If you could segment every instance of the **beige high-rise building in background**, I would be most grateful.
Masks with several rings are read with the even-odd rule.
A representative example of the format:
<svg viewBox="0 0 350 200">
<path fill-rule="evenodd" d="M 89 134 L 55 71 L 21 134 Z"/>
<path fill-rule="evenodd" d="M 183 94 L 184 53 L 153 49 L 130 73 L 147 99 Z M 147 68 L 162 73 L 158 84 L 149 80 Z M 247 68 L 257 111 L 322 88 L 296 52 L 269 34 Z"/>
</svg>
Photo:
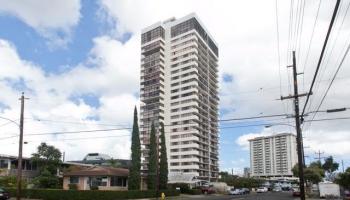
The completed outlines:
<svg viewBox="0 0 350 200">
<path fill-rule="evenodd" d="M 217 179 L 219 170 L 218 165 L 218 105 L 219 101 L 218 92 L 218 49 L 217 44 L 195 14 L 191 14 L 179 19 L 172 18 L 168 20 L 154 24 L 142 30 L 141 45 L 141 90 L 140 133 L 142 152 L 142 171 L 147 174 L 148 150 L 150 127 L 153 122 L 157 128 L 161 121 L 165 124 L 166 139 L 169 173 L 183 173 L 194 174 L 200 179 L 213 181 Z"/>
<path fill-rule="evenodd" d="M 296 136 L 291 133 L 283 133 L 270 136 L 263 137 L 259 137 L 249 140 L 250 144 L 250 168 L 251 176 L 256 177 L 290 177 L 293 175 L 292 170 L 298 159 L 297 155 L 297 151 Z"/>
</svg>

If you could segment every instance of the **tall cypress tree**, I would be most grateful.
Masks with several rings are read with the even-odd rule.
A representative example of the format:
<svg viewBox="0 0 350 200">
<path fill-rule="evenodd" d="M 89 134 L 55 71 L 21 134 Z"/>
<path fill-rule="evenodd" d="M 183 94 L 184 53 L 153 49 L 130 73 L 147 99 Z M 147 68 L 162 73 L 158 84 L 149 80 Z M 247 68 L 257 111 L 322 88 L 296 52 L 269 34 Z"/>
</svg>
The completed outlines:
<svg viewBox="0 0 350 200">
<path fill-rule="evenodd" d="M 159 183 L 160 189 L 167 189 L 168 175 L 168 169 L 167 154 L 166 145 L 164 128 L 164 124 L 162 123 L 161 122 L 160 137 L 160 155 L 159 174 Z"/>
<path fill-rule="evenodd" d="M 134 119 L 132 132 L 132 136 L 131 141 L 132 139 L 131 148 L 131 166 L 129 172 L 128 189 L 131 190 L 140 190 L 140 186 L 141 178 L 140 174 L 141 162 L 141 151 L 139 133 L 137 110 L 136 106 L 135 105 L 134 114 Z"/>
<path fill-rule="evenodd" d="M 157 181 L 157 157 L 158 159 L 157 152 L 156 131 L 153 123 L 152 123 L 150 136 L 149 153 L 148 171 L 147 186 L 149 190 L 154 190 L 156 189 Z"/>
</svg>

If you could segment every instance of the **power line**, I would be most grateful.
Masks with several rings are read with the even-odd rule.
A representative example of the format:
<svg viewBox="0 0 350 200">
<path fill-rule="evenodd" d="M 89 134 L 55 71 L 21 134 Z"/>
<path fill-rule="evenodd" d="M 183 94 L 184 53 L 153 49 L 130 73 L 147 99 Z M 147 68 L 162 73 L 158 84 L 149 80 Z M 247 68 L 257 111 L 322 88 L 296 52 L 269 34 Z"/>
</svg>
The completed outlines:
<svg viewBox="0 0 350 200">
<path fill-rule="evenodd" d="M 297 44 L 296 48 L 299 50 L 297 50 L 298 54 L 298 59 L 300 54 L 301 39 L 303 31 L 304 20 L 304 16 L 305 6 L 306 0 L 302 0 L 303 3 L 302 4 L 301 18 L 300 23 L 300 32 L 299 30 L 297 40 Z"/>
<path fill-rule="evenodd" d="M 311 46 L 314 36 L 315 29 L 318 19 L 320 9 L 321 1 L 322 0 L 319 0 L 318 5 L 316 16 L 316 17 L 314 21 L 313 27 L 311 35 L 311 39 L 310 39 L 306 55 L 303 67 L 303 71 L 304 73 L 306 68 L 309 55 Z M 305 85 L 305 81 L 304 81 L 305 79 L 303 78 L 303 85 Z"/>
<path fill-rule="evenodd" d="M 322 99 L 318 107 L 317 108 L 318 111 L 319 109 L 323 103 L 332 85 L 333 84 L 336 77 L 339 71 L 342 66 L 345 59 L 350 49 L 350 42 L 345 53 L 342 59 L 340 64 L 339 64 L 335 73 L 332 79 L 332 80 L 329 85 L 326 91 L 326 92 L 322 98 Z"/>
<path fill-rule="evenodd" d="M 304 107 L 301 116 L 303 116 L 305 112 L 311 93 L 312 95 L 312 90 L 320 67 L 324 53 L 325 49 L 327 45 L 330 34 L 334 23 L 335 17 L 336 17 L 340 2 L 340 0 L 337 0 L 333 13 L 331 21 L 329 25 L 327 33 L 322 49 L 320 57 L 318 61 L 318 62 L 315 73 L 313 78 L 312 83 L 309 90 L 306 101 L 304 105 Z"/>
<path fill-rule="evenodd" d="M 245 120 L 252 119 L 265 118 L 280 117 L 286 117 L 290 115 L 284 114 L 273 114 L 275 115 L 271 115 L 255 116 L 249 117 L 237 118 L 223 119 L 217 120 L 222 122 L 225 121 L 230 121 Z"/>
<path fill-rule="evenodd" d="M 321 101 L 318 106 L 315 113 L 314 114 L 312 118 L 312 120 L 314 119 L 317 114 L 318 109 L 319 110 L 323 103 L 326 97 L 327 96 L 330 89 L 333 84 L 340 69 L 343 65 L 344 61 L 347 56 L 350 49 L 350 43 L 349 43 L 347 48 L 340 63 L 339 64 L 335 73 L 333 76 L 333 77 L 326 91 L 321 100 Z M 311 126 L 311 125 L 312 124 L 308 125 Z"/>
<path fill-rule="evenodd" d="M 90 132 L 99 132 L 103 131 L 103 132 L 107 131 L 124 130 L 128 130 L 132 128 L 125 128 L 123 129 L 109 129 L 89 130 L 60 132 L 35 133 L 33 134 L 27 134 L 26 136 L 48 135 L 57 134 L 74 134 Z M 230 129 L 241 128 L 252 127 L 265 126 L 284 125 L 288 125 L 289 127 L 289 124 L 281 123 L 261 123 L 259 124 L 241 125 L 235 126 L 231 126 L 219 127 L 219 129 Z M 111 135 L 105 136 L 90 137 L 76 138 L 66 138 L 53 140 L 53 141 L 68 140 L 76 140 L 89 139 L 100 138 L 119 137 L 123 137 L 130 136 L 130 134 L 124 134 L 126 135 L 109 136 Z M 349 117 L 328 118 L 325 118 L 313 120 L 306 120 L 303 122 L 312 122 L 329 121 L 342 120 L 346 120 L 350 119 L 350 115 Z M 19 135 L 15 136 L 0 138 L 0 140 L 8 139 L 10 138 L 19 137 L 17 136 Z"/>
<path fill-rule="evenodd" d="M 130 125 L 128 124 L 115 124 L 99 123 L 84 122 L 72 121 L 65 121 L 55 120 L 45 119 L 37 118 L 33 118 L 33 120 L 41 122 L 48 122 L 59 123 L 76 124 L 90 125 L 107 126 L 121 126 Z"/>
<path fill-rule="evenodd" d="M 115 135 L 105 136 L 89 137 L 72 138 L 65 138 L 53 140 L 45 140 L 46 142 L 49 141 L 66 141 L 81 140 L 98 139 L 114 138 L 123 137 L 127 137 L 131 135 L 129 134 L 125 135 Z M 34 141 L 28 140 L 30 141 L 25 141 L 28 142 L 44 142 L 40 140 Z"/>
<path fill-rule="evenodd" d="M 339 37 L 340 32 L 344 25 L 344 22 L 347 15 L 349 9 L 350 3 L 349 3 L 345 11 L 345 13 L 339 28 L 336 33 L 334 41 L 331 46 L 331 50 L 329 51 L 328 52 L 329 48 L 326 49 L 325 58 L 328 54 L 328 59 L 324 59 L 327 61 L 322 65 L 324 66 L 322 71 L 320 74 L 320 79 L 321 81 L 324 75 L 326 70 L 324 69 L 327 67 L 330 60 Z M 342 2 L 340 6 L 339 12 L 337 16 L 336 15 L 335 23 L 335 25 L 340 17 L 340 14 L 342 9 L 340 8 L 342 7 L 341 5 L 345 2 Z M 317 93 L 317 90 L 318 92 L 320 86 L 320 82 L 317 82 L 315 92 L 313 93 Z M 314 99 L 313 97 L 310 102 L 309 107 L 311 110 L 312 103 Z M 345 45 L 346 47 L 346 42 Z"/>
</svg>

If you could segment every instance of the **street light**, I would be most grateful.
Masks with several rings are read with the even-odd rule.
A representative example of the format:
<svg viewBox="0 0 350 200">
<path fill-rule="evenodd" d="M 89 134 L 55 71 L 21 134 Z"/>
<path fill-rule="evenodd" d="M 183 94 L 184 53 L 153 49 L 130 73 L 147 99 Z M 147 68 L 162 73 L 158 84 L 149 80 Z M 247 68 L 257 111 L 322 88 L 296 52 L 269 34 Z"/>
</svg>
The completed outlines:
<svg viewBox="0 0 350 200">
<path fill-rule="evenodd" d="M 284 123 L 278 123 L 276 124 L 269 124 L 264 126 L 265 128 L 269 128 L 273 126 L 282 125 L 289 126 L 295 128 L 295 126 L 293 125 L 288 124 Z"/>
</svg>

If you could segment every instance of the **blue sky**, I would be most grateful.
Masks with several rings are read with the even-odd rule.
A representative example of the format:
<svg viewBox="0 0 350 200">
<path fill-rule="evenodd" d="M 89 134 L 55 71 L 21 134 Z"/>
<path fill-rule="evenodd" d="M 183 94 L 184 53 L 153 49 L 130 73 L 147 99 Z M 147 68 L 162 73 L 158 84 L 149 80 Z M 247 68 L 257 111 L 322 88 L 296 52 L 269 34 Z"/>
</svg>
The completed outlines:
<svg viewBox="0 0 350 200">
<path fill-rule="evenodd" d="M 28 123 L 26 127 L 29 132 L 47 132 L 106 128 L 106 124 L 130 125 L 133 107 L 139 104 L 138 96 L 139 90 L 140 30 L 153 23 L 174 16 L 178 18 L 195 11 L 219 44 L 220 54 L 220 115 L 221 119 L 285 113 L 291 113 L 291 103 L 275 101 L 282 94 L 289 94 L 288 71 L 283 68 L 280 74 L 276 48 L 275 15 L 270 15 L 274 10 L 274 1 L 254 2 L 260 5 L 252 7 L 249 2 L 238 2 L 224 1 L 216 6 L 205 0 L 199 8 L 196 1 L 186 1 L 187 8 L 175 4 L 168 6 L 171 2 L 155 1 L 148 3 L 104 0 L 94 1 L 67 0 L 63 1 L 54 0 L 51 5 L 43 0 L 41 6 L 22 6 L 20 1 L 7 2 L 0 0 L 4 6 L 0 9 L 0 56 L 4 55 L 0 60 L 0 88 L 3 94 L 0 98 L 0 115 L 17 120 L 18 102 L 13 102 L 23 90 L 31 98 L 28 102 L 30 108 L 26 114 Z M 247 148 L 247 139 L 256 136 L 280 132 L 289 131 L 286 127 L 265 128 L 261 126 L 222 129 L 220 135 L 220 169 L 241 173 L 244 167 L 249 167 L 249 152 Z M 79 159 L 91 150 L 109 154 L 115 157 L 126 158 L 130 152 L 125 146 L 129 144 L 129 138 L 122 136 L 115 139 L 87 140 L 82 143 L 78 141 L 64 141 L 58 139 L 69 139 L 73 136 L 35 137 L 32 143 L 27 144 L 28 152 L 34 151 L 39 141 L 49 141 L 64 151 L 69 159 Z M 325 124 L 310 129 L 306 134 L 310 141 L 306 142 L 310 147 L 308 151 L 311 156 L 318 148 L 325 151 L 343 160 L 350 150 L 345 133 L 350 128 L 342 124 Z M 286 66 L 289 62 L 286 51 L 287 43 L 289 4 L 279 4 L 280 26 L 281 65 Z M 340 137 L 335 141 L 345 148 L 343 153 L 336 148 L 328 148 L 326 139 L 318 136 L 329 134 L 329 127 L 337 127 Z M 236 121 L 231 123 L 223 123 L 222 127 L 269 123 L 270 121 L 260 121 L 242 122 Z M 80 122 L 74 124 L 34 121 L 30 118 Z M 5 133 L 12 133 L 16 131 L 15 127 L 7 126 L 2 127 Z M 333 101 L 329 100 L 328 105 L 346 105 L 336 100 L 340 98 L 335 96 Z M 15 154 L 16 149 L 3 147 L 0 152 Z M 306 42 L 311 30 L 305 28 L 304 37 Z M 307 14 L 314 12 L 315 8 L 310 3 Z M 313 68 L 305 72 L 305 77 L 311 77 Z M 236 19 L 241 18 L 246 20 L 238 20 L 222 21 L 222 19 Z M 207 14 L 208 7 L 216 14 Z M 97 133 L 104 136 L 112 135 L 108 133 Z M 124 135 L 125 130 L 114 133 Z M 243 12 L 249 8 L 250 12 Z"/>
</svg>

